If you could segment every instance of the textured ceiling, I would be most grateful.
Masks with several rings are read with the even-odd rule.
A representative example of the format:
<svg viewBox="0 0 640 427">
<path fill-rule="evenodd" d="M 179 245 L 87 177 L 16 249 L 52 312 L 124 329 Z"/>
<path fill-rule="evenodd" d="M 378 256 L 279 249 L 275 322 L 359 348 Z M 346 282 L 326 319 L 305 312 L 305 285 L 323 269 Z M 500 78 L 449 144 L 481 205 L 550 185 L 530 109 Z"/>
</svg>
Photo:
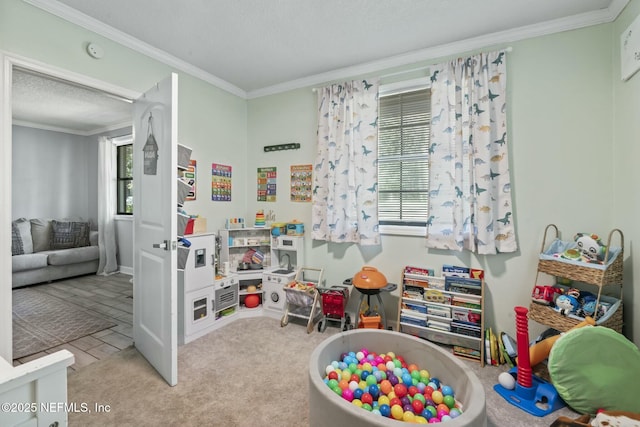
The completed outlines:
<svg viewBox="0 0 640 427">
<path fill-rule="evenodd" d="M 294 87 L 304 87 L 351 75 L 362 74 L 431 59 L 437 54 L 446 55 L 496 44 L 506 45 L 514 40 L 610 21 L 616 17 L 629 0 L 306 0 L 183 0 L 179 2 L 166 0 L 23 0 L 29 3 L 214 84 L 237 95 L 250 98 Z M 97 120 L 100 113 L 93 111 L 88 118 Z M 52 104 L 61 109 L 61 101 Z M 14 99 L 16 111 L 19 99 Z M 104 58 L 111 53 L 105 49 Z"/>
</svg>

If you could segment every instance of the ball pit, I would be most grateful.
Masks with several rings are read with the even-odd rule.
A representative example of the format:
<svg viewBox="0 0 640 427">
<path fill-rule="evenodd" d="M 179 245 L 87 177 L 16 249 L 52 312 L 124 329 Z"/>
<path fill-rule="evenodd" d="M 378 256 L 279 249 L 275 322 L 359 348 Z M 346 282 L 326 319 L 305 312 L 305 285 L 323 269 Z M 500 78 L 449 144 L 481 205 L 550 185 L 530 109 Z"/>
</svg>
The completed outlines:
<svg viewBox="0 0 640 427">
<path fill-rule="evenodd" d="M 357 329 L 332 336 L 321 343 L 312 353 L 309 368 L 309 409 L 311 426 L 341 425 L 358 426 L 373 426 L 406 425 L 410 423 L 432 424 L 437 421 L 444 422 L 449 426 L 486 426 L 485 390 L 477 377 L 460 361 L 441 348 L 429 342 L 398 332 L 370 329 Z M 329 372 L 335 372 L 335 377 L 349 376 L 346 388 L 340 388 L 339 381 L 329 384 Z"/>
</svg>

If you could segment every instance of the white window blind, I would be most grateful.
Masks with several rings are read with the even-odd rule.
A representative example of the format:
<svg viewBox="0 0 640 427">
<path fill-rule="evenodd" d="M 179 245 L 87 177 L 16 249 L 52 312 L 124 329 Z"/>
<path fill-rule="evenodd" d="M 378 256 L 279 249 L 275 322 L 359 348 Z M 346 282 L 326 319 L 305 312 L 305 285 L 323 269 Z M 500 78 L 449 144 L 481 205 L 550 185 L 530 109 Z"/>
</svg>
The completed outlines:
<svg viewBox="0 0 640 427">
<path fill-rule="evenodd" d="M 430 88 L 380 96 L 379 105 L 378 154 L 378 199 L 379 221 L 381 225 L 425 226 L 428 216 L 429 176 L 429 149 L 431 116 L 430 105 Z"/>
</svg>

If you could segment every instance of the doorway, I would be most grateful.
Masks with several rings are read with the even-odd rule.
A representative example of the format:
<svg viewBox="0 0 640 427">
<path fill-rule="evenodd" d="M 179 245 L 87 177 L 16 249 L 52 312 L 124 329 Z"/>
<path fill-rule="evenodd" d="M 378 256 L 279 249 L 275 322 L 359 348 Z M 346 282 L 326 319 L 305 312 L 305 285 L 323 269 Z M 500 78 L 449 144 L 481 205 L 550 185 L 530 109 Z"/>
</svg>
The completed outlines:
<svg viewBox="0 0 640 427">
<path fill-rule="evenodd" d="M 0 200 L 5 207 L 0 214 L 1 234 L 3 241 L 11 241 L 11 222 L 14 218 L 12 194 L 13 190 L 12 159 L 13 146 L 14 101 L 14 89 L 19 91 L 23 88 L 14 87 L 14 75 L 19 76 L 22 82 L 27 81 L 32 85 L 45 93 L 47 89 L 54 88 L 67 96 L 81 97 L 85 101 L 90 99 L 106 101 L 105 106 L 117 99 L 119 103 L 130 101 L 138 97 L 139 93 L 111 85 L 91 78 L 36 62 L 0 54 L 3 66 L 0 72 L 2 106 L 0 117 L 0 132 L 2 139 L 0 146 L 0 156 L 2 163 L 2 184 L 0 192 Z M 0 287 L 0 356 L 10 363 L 12 359 L 12 286 Z M 15 113 L 19 116 L 16 125 L 41 122 L 50 129 L 59 132 L 69 125 L 59 126 L 46 121 L 43 117 L 37 117 L 37 114 L 45 115 L 43 111 L 33 112 L 34 118 L 30 120 L 26 110 L 21 109 Z M 0 256 L 0 268 L 2 283 L 11 283 L 12 271 L 10 253 Z M 35 99 L 37 106 L 42 110 L 45 95 L 41 95 Z M 59 114 L 64 111 L 61 107 L 63 102 L 60 97 L 55 112 Z M 56 98 L 50 93 L 49 104 L 56 105 Z M 89 104 L 84 104 L 86 112 Z M 132 118 L 129 113 L 129 123 Z"/>
</svg>

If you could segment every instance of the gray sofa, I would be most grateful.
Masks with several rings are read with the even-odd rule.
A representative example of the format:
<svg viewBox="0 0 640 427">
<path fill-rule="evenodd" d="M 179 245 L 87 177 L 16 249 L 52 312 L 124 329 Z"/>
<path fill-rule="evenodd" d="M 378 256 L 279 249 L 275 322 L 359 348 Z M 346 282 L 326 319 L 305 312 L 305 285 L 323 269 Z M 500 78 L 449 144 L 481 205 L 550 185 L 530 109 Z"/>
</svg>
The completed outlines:
<svg viewBox="0 0 640 427">
<path fill-rule="evenodd" d="M 90 229 L 90 223 L 77 220 L 27 219 L 21 218 L 12 222 L 12 284 L 13 288 L 81 275 L 96 273 L 98 268 L 99 261 L 98 232 Z"/>
</svg>

